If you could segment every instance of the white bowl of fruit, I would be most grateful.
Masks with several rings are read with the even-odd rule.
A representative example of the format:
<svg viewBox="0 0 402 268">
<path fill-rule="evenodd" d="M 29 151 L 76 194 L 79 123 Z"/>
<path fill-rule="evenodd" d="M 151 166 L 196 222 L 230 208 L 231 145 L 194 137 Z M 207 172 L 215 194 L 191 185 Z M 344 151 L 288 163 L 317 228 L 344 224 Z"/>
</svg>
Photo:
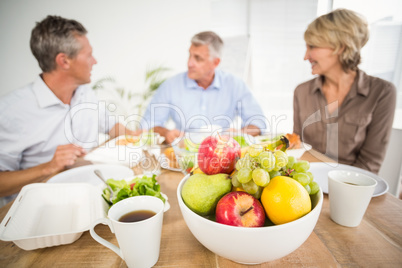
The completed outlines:
<svg viewBox="0 0 402 268">
<path fill-rule="evenodd" d="M 239 145 L 221 137 L 217 139 L 212 137 L 204 140 L 200 147 L 199 166 L 204 173 L 190 174 L 186 175 L 180 183 L 177 190 L 177 197 L 182 214 L 188 227 L 197 240 L 208 249 L 218 255 L 233 261 L 246 264 L 256 264 L 272 261 L 283 257 L 291 253 L 303 244 L 313 231 L 321 211 L 323 200 L 323 195 L 321 190 L 308 172 L 309 167 L 308 162 L 295 162 L 284 154 L 271 151 L 275 159 L 273 163 L 264 159 L 259 159 L 259 155 L 266 157 L 269 148 L 256 146 L 249 150 L 248 156 L 238 159 L 240 154 Z M 208 163 L 221 163 L 222 169 L 215 167 L 209 168 Z M 273 169 L 280 173 L 276 176 L 274 170 L 268 171 L 271 167 L 266 168 L 268 164 L 274 165 Z M 246 179 L 247 173 L 243 168 L 250 168 L 249 180 Z M 233 166 L 233 160 L 236 167 L 233 173 L 229 168 Z M 227 146 L 219 146 L 222 138 Z M 292 168 L 296 164 L 297 172 Z M 258 187 L 252 186 L 253 182 Z M 274 176 L 270 179 L 269 174 Z"/>
</svg>

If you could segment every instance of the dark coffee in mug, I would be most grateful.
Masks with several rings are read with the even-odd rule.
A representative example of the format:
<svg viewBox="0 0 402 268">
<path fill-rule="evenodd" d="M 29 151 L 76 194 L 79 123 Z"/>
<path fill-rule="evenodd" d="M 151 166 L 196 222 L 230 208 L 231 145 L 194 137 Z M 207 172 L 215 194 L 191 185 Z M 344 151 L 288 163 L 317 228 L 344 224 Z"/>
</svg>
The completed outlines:
<svg viewBox="0 0 402 268">
<path fill-rule="evenodd" d="M 356 186 L 360 186 L 357 184 L 349 182 L 346 182 L 344 181 L 345 184 L 353 185 Z"/>
<path fill-rule="evenodd" d="M 127 213 L 120 217 L 121 218 L 117 221 L 129 223 L 130 222 L 136 222 L 140 221 L 145 220 L 152 217 L 153 216 L 157 214 L 153 211 L 147 210 L 136 210 L 138 211 L 134 211 Z"/>
</svg>

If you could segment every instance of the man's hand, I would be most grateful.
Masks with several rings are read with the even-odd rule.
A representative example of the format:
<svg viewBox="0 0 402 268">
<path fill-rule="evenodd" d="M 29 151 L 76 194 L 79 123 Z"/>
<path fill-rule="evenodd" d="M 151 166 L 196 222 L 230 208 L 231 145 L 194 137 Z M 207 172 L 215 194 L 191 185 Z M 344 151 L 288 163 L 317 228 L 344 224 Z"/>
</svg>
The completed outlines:
<svg viewBox="0 0 402 268">
<path fill-rule="evenodd" d="M 184 133 L 180 131 L 177 129 L 170 130 L 166 128 L 159 126 L 153 128 L 154 132 L 159 134 L 164 137 L 165 137 L 165 141 L 167 144 L 171 144 L 174 140 L 180 136 L 184 136 Z"/>
<path fill-rule="evenodd" d="M 249 135 L 253 136 L 257 136 L 261 134 L 261 129 L 254 125 L 249 125 L 247 126 L 243 128 L 242 127 L 242 132 Z"/>
<path fill-rule="evenodd" d="M 172 129 L 174 130 L 168 130 L 166 133 L 165 138 L 167 143 L 170 144 L 177 138 L 182 135 L 184 135 L 183 133 L 176 129 Z"/>
<path fill-rule="evenodd" d="M 49 178 L 51 175 L 62 170 L 67 166 L 74 164 L 77 158 L 81 156 L 86 155 L 84 149 L 76 145 L 70 144 L 58 146 L 52 159 L 48 162 L 39 165 L 34 167 L 23 170 L 11 171 L 0 171 L 0 196 L 7 196 L 16 193 L 21 190 L 22 187 L 28 184 L 42 181 Z"/>
<path fill-rule="evenodd" d="M 252 125 L 249 125 L 245 127 L 239 130 L 239 129 L 230 128 L 227 132 L 232 133 L 235 135 L 239 135 L 246 134 L 253 136 L 257 136 L 261 134 L 261 130 L 256 126 Z"/>
<path fill-rule="evenodd" d="M 61 145 L 57 147 L 54 155 L 51 161 L 47 163 L 47 172 L 49 172 L 49 174 L 57 172 L 63 170 L 66 166 L 70 166 L 73 165 L 78 157 L 85 155 L 85 151 L 82 147 L 72 144 L 68 144 L 66 145 Z"/>
</svg>

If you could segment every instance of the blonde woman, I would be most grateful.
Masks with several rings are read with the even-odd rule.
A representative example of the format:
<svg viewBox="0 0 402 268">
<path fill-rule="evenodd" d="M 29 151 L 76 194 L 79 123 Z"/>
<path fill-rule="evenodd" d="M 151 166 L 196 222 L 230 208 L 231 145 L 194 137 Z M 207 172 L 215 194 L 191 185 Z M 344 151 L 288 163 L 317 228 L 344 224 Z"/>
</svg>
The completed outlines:
<svg viewBox="0 0 402 268">
<path fill-rule="evenodd" d="M 304 35 L 307 49 L 304 59 L 311 63 L 312 73 L 318 77 L 297 86 L 294 93 L 294 132 L 300 135 L 303 141 L 312 145 L 315 149 L 341 163 L 355 166 L 378 173 L 386 152 L 392 126 L 396 102 L 396 90 L 394 85 L 384 80 L 368 75 L 357 67 L 361 61 L 360 50 L 367 43 L 369 36 L 367 23 L 363 17 L 352 11 L 344 9 L 339 9 L 317 18 L 309 25 Z"/>
</svg>

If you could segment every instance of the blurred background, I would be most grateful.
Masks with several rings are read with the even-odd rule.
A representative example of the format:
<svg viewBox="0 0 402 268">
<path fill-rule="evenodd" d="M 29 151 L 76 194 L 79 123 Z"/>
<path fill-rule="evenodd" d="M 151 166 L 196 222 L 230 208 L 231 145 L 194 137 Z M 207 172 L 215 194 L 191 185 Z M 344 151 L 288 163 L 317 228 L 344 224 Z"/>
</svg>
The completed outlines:
<svg viewBox="0 0 402 268">
<path fill-rule="evenodd" d="M 293 91 L 298 84 L 312 78 L 310 64 L 303 60 L 305 49 L 303 34 L 308 24 L 318 16 L 340 7 L 355 10 L 366 17 L 370 26 L 370 40 L 363 49 L 361 69 L 370 74 L 393 82 L 398 88 L 397 110 L 393 128 L 402 128 L 402 1 L 398 0 L 196 0 L 84 0 L 34 0 L 0 0 L 0 96 L 32 82 L 41 71 L 29 48 L 30 33 L 35 24 L 50 14 L 78 20 L 85 26 L 98 63 L 93 69 L 91 85 L 101 99 L 106 101 L 110 110 L 124 118 L 134 113 L 140 115 L 153 91 L 163 79 L 186 70 L 190 39 L 195 33 L 206 30 L 213 30 L 223 37 L 225 43 L 224 54 L 220 68 L 232 72 L 245 80 L 260 103 L 271 126 L 271 132 L 292 132 L 293 120 Z"/>
</svg>

